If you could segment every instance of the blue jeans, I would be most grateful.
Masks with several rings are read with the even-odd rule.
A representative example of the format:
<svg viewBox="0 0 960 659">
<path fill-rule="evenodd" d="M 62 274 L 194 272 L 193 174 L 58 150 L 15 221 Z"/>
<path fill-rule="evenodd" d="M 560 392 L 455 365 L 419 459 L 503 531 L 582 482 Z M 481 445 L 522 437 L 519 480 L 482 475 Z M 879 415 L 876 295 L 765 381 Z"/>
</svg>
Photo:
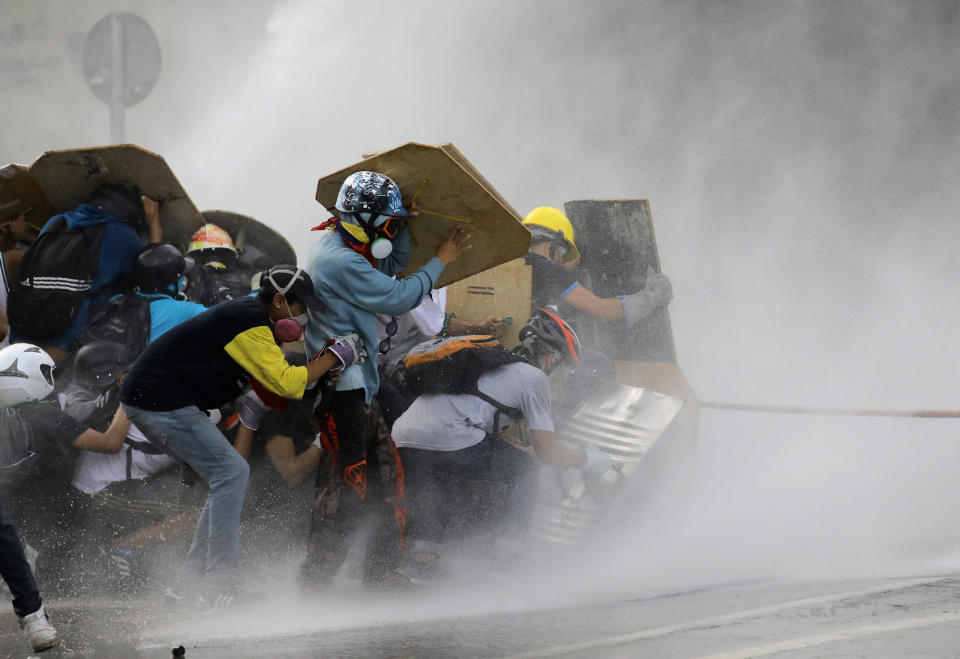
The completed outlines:
<svg viewBox="0 0 960 659">
<path fill-rule="evenodd" d="M 212 423 L 203 411 L 194 406 L 167 411 L 149 411 L 122 404 L 123 411 L 148 439 L 176 459 L 190 466 L 208 485 L 209 489 L 186 560 L 186 571 L 204 575 L 207 588 L 222 589 L 231 585 L 239 555 L 239 526 L 249 475 L 249 465 Z"/>
<path fill-rule="evenodd" d="M 25 556 L 23 548 L 15 528 L 0 506 L 0 574 L 6 583 L 13 597 L 13 608 L 20 618 L 33 613 L 39 609 L 42 603 L 33 574 Z"/>
</svg>

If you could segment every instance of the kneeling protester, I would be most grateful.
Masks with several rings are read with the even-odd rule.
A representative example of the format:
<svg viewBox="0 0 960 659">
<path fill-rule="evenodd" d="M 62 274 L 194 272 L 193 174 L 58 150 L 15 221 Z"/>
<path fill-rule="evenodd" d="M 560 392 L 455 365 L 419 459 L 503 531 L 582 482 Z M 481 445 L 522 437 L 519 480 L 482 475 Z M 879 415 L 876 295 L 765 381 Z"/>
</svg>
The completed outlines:
<svg viewBox="0 0 960 659">
<path fill-rule="evenodd" d="M 406 382 L 419 396 L 395 423 L 392 432 L 407 474 L 409 510 L 408 526 L 412 548 L 405 568 L 411 580 L 430 579 L 435 571 L 450 524 L 468 525 L 479 518 L 496 517 L 495 543 L 514 548 L 526 532 L 536 493 L 536 474 L 531 456 L 498 437 L 503 429 L 524 418 L 538 458 L 558 465 L 589 470 L 605 469 L 611 462 L 603 452 L 579 449 L 561 442 L 554 433 L 549 373 L 562 364 L 577 364 L 581 345 L 569 324 L 543 308 L 519 332 L 522 346 L 512 354 L 491 336 L 474 336 L 428 342 L 414 348 L 406 358 Z M 499 484 L 507 493 L 506 503 L 486 491 L 490 484 Z M 485 502 L 497 511 L 467 509 L 472 499 Z M 469 496 L 479 488 L 478 496 Z"/>
</svg>

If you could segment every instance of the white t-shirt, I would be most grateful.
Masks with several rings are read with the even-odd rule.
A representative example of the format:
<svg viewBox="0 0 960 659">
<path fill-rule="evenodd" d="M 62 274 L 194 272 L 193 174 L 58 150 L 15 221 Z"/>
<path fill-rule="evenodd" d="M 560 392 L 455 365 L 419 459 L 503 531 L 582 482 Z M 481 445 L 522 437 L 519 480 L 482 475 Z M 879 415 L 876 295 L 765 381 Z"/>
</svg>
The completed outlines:
<svg viewBox="0 0 960 659">
<path fill-rule="evenodd" d="M 391 432 L 396 446 L 443 451 L 459 450 L 478 444 L 488 433 L 494 434 L 493 424 L 497 408 L 475 395 L 424 394 L 418 397 L 410 407 L 395 423 Z M 539 369 L 526 363 L 517 362 L 500 367 L 482 375 L 478 381 L 479 390 L 505 406 L 518 408 L 523 411 L 529 430 L 554 431 L 551 411 L 551 390 L 548 376 Z M 512 419 L 501 412 L 501 429 L 518 419 Z"/>
<path fill-rule="evenodd" d="M 144 453 L 124 443 L 119 453 L 108 454 L 82 450 L 75 466 L 72 484 L 76 488 L 88 494 L 94 494 L 113 483 L 127 480 L 126 468 L 127 462 L 127 454 L 130 453 L 131 465 L 131 479 L 140 480 L 164 472 L 178 463 L 166 453 L 156 454 Z M 150 443 L 136 425 L 131 424 L 126 437 L 132 440 Z M 221 419 L 220 410 L 209 410 L 210 423 L 217 424 Z"/>
<path fill-rule="evenodd" d="M 126 467 L 129 452 L 131 461 L 131 479 L 143 479 L 160 473 L 174 466 L 177 462 L 166 453 L 156 454 L 148 454 L 124 444 L 119 453 L 109 454 L 86 451 L 81 451 L 74 470 L 73 486 L 88 494 L 95 494 L 112 483 L 127 480 Z M 135 425 L 131 425 L 127 436 L 131 439 L 144 442 L 149 441 Z"/>
</svg>

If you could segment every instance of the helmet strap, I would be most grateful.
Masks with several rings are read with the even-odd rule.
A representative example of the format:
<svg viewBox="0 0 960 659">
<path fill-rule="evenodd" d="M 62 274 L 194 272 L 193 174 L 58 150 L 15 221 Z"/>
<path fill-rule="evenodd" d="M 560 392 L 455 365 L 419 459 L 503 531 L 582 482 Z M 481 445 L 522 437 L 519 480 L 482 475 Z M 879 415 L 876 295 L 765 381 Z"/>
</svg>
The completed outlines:
<svg viewBox="0 0 960 659">
<path fill-rule="evenodd" d="M 556 368 L 556 367 L 562 363 L 562 357 L 555 351 L 551 350 L 547 350 L 539 357 L 540 367 L 547 375 L 551 374 Z M 544 365 L 542 363 L 549 359 L 549 365 Z"/>
<path fill-rule="evenodd" d="M 562 232 L 556 231 L 551 242 L 550 253 L 550 258 L 552 261 L 556 261 L 557 252 L 564 249 L 567 243 L 566 239 L 564 237 Z M 565 258 L 565 253 L 559 260 L 562 262 Z"/>
<path fill-rule="evenodd" d="M 302 278 L 304 271 L 299 266 L 295 266 L 295 270 L 281 270 L 275 273 L 272 270 L 267 272 L 267 281 L 273 286 L 277 293 L 282 295 L 286 305 L 286 295 L 297 281 Z M 286 286 L 280 286 L 274 278 L 274 274 L 278 274 L 281 272 L 291 275 L 290 281 L 288 282 Z"/>
</svg>

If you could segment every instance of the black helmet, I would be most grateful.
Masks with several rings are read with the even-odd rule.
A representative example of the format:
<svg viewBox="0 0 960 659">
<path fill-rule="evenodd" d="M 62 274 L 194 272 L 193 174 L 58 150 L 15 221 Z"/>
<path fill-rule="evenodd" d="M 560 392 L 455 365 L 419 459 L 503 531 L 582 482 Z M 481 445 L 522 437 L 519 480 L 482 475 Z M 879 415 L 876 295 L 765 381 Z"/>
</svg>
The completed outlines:
<svg viewBox="0 0 960 659">
<path fill-rule="evenodd" d="M 137 285 L 140 291 L 144 293 L 155 293 L 160 292 L 167 293 L 176 291 L 179 279 L 187 270 L 185 258 L 176 247 L 168 243 L 153 243 L 143 248 L 138 255 L 136 263 Z"/>
<path fill-rule="evenodd" d="M 126 223 L 135 228 L 139 227 L 144 221 L 143 203 L 137 190 L 121 185 L 112 184 L 100 186 L 91 196 L 89 203 L 104 212 Z"/>
<path fill-rule="evenodd" d="M 114 384 L 118 375 L 128 370 L 135 358 L 123 344 L 105 341 L 99 341 L 85 344 L 75 354 L 72 369 L 73 381 L 88 389 L 102 389 Z"/>
<path fill-rule="evenodd" d="M 539 308 L 539 314 L 530 319 L 519 331 L 519 338 L 526 349 L 532 354 L 536 355 L 539 347 L 546 348 L 555 353 L 559 354 L 563 360 L 568 361 L 574 365 L 578 363 L 581 350 L 580 342 L 572 327 L 567 322 L 544 308 Z"/>
</svg>

